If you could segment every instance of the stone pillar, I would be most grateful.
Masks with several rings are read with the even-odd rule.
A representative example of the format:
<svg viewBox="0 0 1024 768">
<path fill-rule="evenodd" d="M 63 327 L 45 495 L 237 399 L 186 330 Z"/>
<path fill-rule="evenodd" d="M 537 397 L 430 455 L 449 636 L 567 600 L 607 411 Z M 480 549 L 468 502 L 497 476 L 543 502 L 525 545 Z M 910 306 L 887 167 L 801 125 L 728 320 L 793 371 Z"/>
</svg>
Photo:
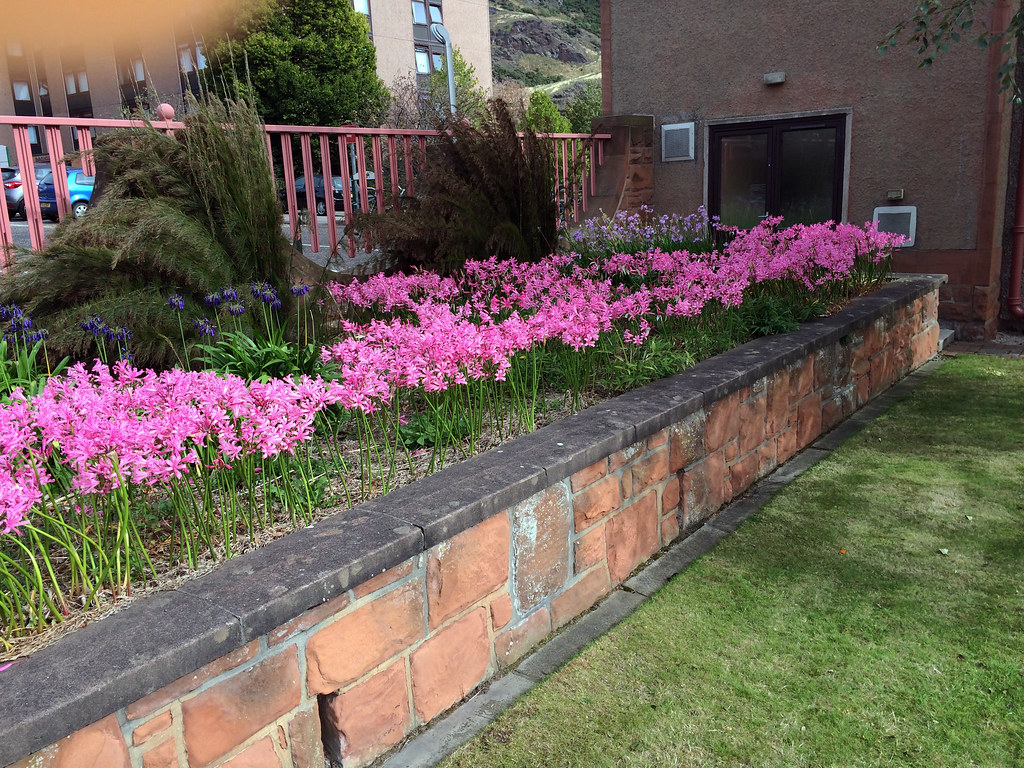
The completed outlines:
<svg viewBox="0 0 1024 768">
<path fill-rule="evenodd" d="M 653 199 L 653 174 L 654 117 L 649 115 L 626 115 L 622 116 L 603 116 L 592 120 L 592 132 L 611 134 L 611 139 L 606 141 L 604 147 L 604 163 L 596 170 L 596 193 L 593 197 L 591 211 L 595 214 L 600 211 L 610 216 L 619 211 L 634 211 L 643 205 L 651 206 Z"/>
</svg>

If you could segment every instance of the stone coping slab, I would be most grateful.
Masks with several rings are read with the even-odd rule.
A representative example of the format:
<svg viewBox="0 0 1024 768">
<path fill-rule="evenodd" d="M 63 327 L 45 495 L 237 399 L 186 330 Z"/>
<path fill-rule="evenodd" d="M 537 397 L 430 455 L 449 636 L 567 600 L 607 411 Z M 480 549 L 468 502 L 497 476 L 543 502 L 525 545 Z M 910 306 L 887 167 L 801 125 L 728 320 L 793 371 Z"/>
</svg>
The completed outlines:
<svg viewBox="0 0 1024 768">
<path fill-rule="evenodd" d="M 907 304 L 935 290 L 946 278 L 940 275 L 914 275 L 895 281 L 833 316 L 810 322 L 792 333 L 752 341 L 683 372 L 612 399 L 389 493 L 295 532 L 260 549 L 229 560 L 218 569 L 172 590 L 147 597 L 71 634 L 0 673 L 0 765 L 6 765 L 68 735 L 227 654 L 310 609 L 419 554 L 605 457 L 805 356 L 869 325 L 897 304 Z"/>
</svg>

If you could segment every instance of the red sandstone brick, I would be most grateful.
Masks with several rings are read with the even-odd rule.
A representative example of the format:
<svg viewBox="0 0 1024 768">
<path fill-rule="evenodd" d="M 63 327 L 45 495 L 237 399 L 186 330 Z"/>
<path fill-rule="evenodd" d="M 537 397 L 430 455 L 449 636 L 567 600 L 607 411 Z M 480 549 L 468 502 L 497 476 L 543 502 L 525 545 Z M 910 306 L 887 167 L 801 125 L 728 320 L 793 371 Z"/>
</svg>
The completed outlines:
<svg viewBox="0 0 1024 768">
<path fill-rule="evenodd" d="M 754 394 L 753 390 L 751 386 L 744 386 L 738 391 L 739 401 L 741 404 L 747 402 Z"/>
<path fill-rule="evenodd" d="M 666 546 L 677 538 L 680 531 L 678 514 L 674 513 L 663 518 L 660 525 L 660 547 Z"/>
<path fill-rule="evenodd" d="M 827 385 L 835 382 L 835 375 L 838 369 L 839 350 L 837 343 L 818 350 L 814 355 L 813 371 L 814 370 L 812 391 L 821 389 Z"/>
<path fill-rule="evenodd" d="M 431 630 L 507 584 L 509 573 L 510 524 L 508 513 L 501 513 L 490 518 L 430 550 L 427 565 L 427 592 L 429 621 Z"/>
<path fill-rule="evenodd" d="M 622 502 L 620 483 L 618 477 L 612 475 L 601 480 L 589 488 L 575 495 L 573 502 L 575 525 L 575 529 L 578 533 L 620 507 Z"/>
<path fill-rule="evenodd" d="M 892 351 L 887 348 L 880 351 L 871 361 L 871 371 L 870 376 L 872 396 L 888 388 L 892 383 Z"/>
<path fill-rule="evenodd" d="M 751 486 L 758 476 L 760 450 L 755 450 L 736 462 L 730 467 L 728 479 L 728 489 L 723 500 L 728 501 L 740 495 Z"/>
<path fill-rule="evenodd" d="M 164 731 L 171 726 L 173 721 L 171 711 L 166 711 L 135 728 L 132 736 L 134 745 L 139 745 L 144 743 L 150 739 L 155 735 Z"/>
<path fill-rule="evenodd" d="M 815 357 L 812 353 L 793 366 L 790 377 L 791 387 L 791 395 L 790 404 L 795 405 L 799 401 L 811 394 L 815 386 Z"/>
<path fill-rule="evenodd" d="M 723 449 L 722 453 L 726 462 L 729 463 L 733 462 L 739 455 L 739 447 L 736 442 L 732 442 Z"/>
<path fill-rule="evenodd" d="M 580 574 L 606 558 L 605 526 L 599 526 L 589 531 L 577 539 L 574 544 L 574 573 Z"/>
<path fill-rule="evenodd" d="M 655 449 L 667 444 L 668 440 L 668 433 L 667 429 L 662 429 L 647 439 L 647 449 L 650 451 L 656 450 Z"/>
<path fill-rule="evenodd" d="M 346 592 L 307 611 L 270 632 L 268 636 L 268 645 L 275 646 L 291 638 L 295 635 L 309 629 L 332 616 L 342 612 L 349 605 L 349 598 Z"/>
<path fill-rule="evenodd" d="M 492 624 L 494 630 L 500 629 L 508 624 L 512 617 L 513 613 L 513 608 L 510 595 L 505 592 L 493 600 L 490 607 Z"/>
<path fill-rule="evenodd" d="M 644 453 L 646 448 L 645 443 L 638 443 L 627 447 L 613 454 L 609 459 L 609 472 L 615 472 L 628 464 Z"/>
<path fill-rule="evenodd" d="M 844 420 L 853 410 L 853 400 L 856 396 L 855 387 L 848 392 L 837 391 L 828 399 L 822 401 L 821 424 L 820 434 L 828 432 Z"/>
<path fill-rule="evenodd" d="M 221 764 L 221 768 L 281 768 L 282 764 L 274 749 L 273 740 L 268 736 L 249 747 L 233 758 Z"/>
<path fill-rule="evenodd" d="M 705 417 L 703 412 L 698 412 L 671 427 L 669 433 L 669 445 L 670 453 L 669 468 L 671 472 L 676 472 L 702 459 L 706 455 L 704 445 Z"/>
<path fill-rule="evenodd" d="M 302 696 L 297 650 L 294 646 L 259 662 L 244 672 L 228 678 L 194 697 L 182 702 L 183 734 L 190 767 L 195 768 L 207 765 L 235 748 L 279 717 L 298 706 Z"/>
<path fill-rule="evenodd" d="M 525 613 L 548 596 L 562 588 L 570 574 L 571 562 L 570 538 L 572 534 L 571 510 L 568 489 L 559 482 L 512 508 L 514 568 L 514 588 L 519 607 Z"/>
<path fill-rule="evenodd" d="M 814 441 L 822 433 L 822 404 L 818 396 L 810 396 L 798 405 L 798 422 L 797 426 L 798 434 L 797 443 L 800 448 L 805 447 Z"/>
<path fill-rule="evenodd" d="M 625 580 L 636 565 L 651 556 L 658 548 L 660 529 L 656 494 L 649 493 L 611 518 L 606 525 L 606 540 L 609 575 L 613 582 L 617 584 Z"/>
<path fill-rule="evenodd" d="M 633 477 L 630 470 L 626 469 L 619 474 L 620 484 L 620 492 L 622 500 L 626 500 L 632 497 L 634 492 L 633 487 Z"/>
<path fill-rule="evenodd" d="M 590 608 L 604 595 L 609 591 L 610 585 L 608 573 L 604 568 L 595 568 L 586 574 L 575 584 L 553 599 L 551 609 L 551 621 L 554 629 L 561 627 Z"/>
<path fill-rule="evenodd" d="M 767 403 L 765 396 L 759 396 L 740 406 L 739 423 L 739 439 L 738 448 L 741 455 L 747 453 L 755 448 L 765 440 L 765 430 Z"/>
<path fill-rule="evenodd" d="M 630 496 L 639 496 L 646 490 L 656 484 L 663 482 L 669 477 L 668 460 L 669 453 L 667 446 L 659 448 L 644 458 L 634 463 L 630 470 L 632 481 L 632 491 Z"/>
<path fill-rule="evenodd" d="M 259 649 L 259 640 L 253 641 L 183 677 L 129 705 L 126 710 L 126 714 L 129 719 L 136 719 L 144 717 L 195 690 L 207 681 L 254 658 Z"/>
<path fill-rule="evenodd" d="M 603 459 L 573 474 L 570 480 L 572 492 L 576 492 L 588 486 L 607 475 L 608 459 Z"/>
<path fill-rule="evenodd" d="M 116 716 L 112 714 L 13 764 L 8 768 L 130 768 L 131 764 L 127 746 L 122 735 Z"/>
<path fill-rule="evenodd" d="M 872 391 L 870 376 L 864 376 L 857 380 L 855 384 L 856 402 L 858 407 L 863 406 L 870 399 Z M 836 418 L 832 409 L 826 409 L 823 409 L 823 424 L 827 424 L 836 419 L 836 424 L 841 417 Z"/>
<path fill-rule="evenodd" d="M 288 742 L 293 768 L 322 768 L 325 762 L 321 732 L 321 726 L 319 714 L 315 708 L 297 713 L 288 723 Z"/>
<path fill-rule="evenodd" d="M 735 439 L 739 432 L 739 393 L 734 393 L 715 403 L 707 415 L 705 433 L 705 446 L 708 454 L 715 452 L 727 443 Z"/>
<path fill-rule="evenodd" d="M 771 472 L 778 466 L 777 451 L 777 441 L 774 439 L 765 442 L 758 450 L 758 466 L 756 472 L 756 477 L 760 478 L 765 476 Z"/>
<path fill-rule="evenodd" d="M 341 753 L 346 765 L 368 762 L 400 741 L 412 726 L 405 661 L 399 660 L 346 692 L 329 697 L 323 709 L 326 739 L 331 748 Z M 322 768 L 322 762 L 315 768 Z"/>
<path fill-rule="evenodd" d="M 719 452 L 709 456 L 703 461 L 686 471 L 682 478 L 682 501 L 684 526 L 688 528 L 698 521 L 705 519 L 721 506 L 723 500 L 725 464 L 723 453 Z"/>
<path fill-rule="evenodd" d="M 765 432 L 769 436 L 775 436 L 788 427 L 790 414 L 790 394 L 791 390 L 790 375 L 788 369 L 783 369 L 770 384 L 767 392 Z"/>
<path fill-rule="evenodd" d="M 173 738 L 168 738 L 155 747 L 142 755 L 142 768 L 178 768 L 179 764 L 176 744 Z"/>
<path fill-rule="evenodd" d="M 418 579 L 387 593 L 320 630 L 309 638 L 306 649 L 307 663 L 307 689 L 310 695 L 330 693 L 354 681 L 391 657 L 403 651 L 424 636 L 424 586 L 422 580 Z"/>
<path fill-rule="evenodd" d="M 541 608 L 523 620 L 517 625 L 496 636 L 494 642 L 495 657 L 504 668 L 513 664 L 551 632 L 551 624 L 549 612 L 546 608 Z"/>
<path fill-rule="evenodd" d="M 661 506 L 660 511 L 662 515 L 675 514 L 680 504 L 680 484 L 678 475 L 673 475 L 664 486 L 661 492 Z"/>
<path fill-rule="evenodd" d="M 922 364 L 936 354 L 939 334 L 939 326 L 934 324 L 915 336 L 911 343 L 913 356 L 913 366 L 916 367 Z"/>
<path fill-rule="evenodd" d="M 788 428 L 779 435 L 777 441 L 777 457 L 779 464 L 786 462 L 798 452 L 798 430 L 795 428 Z"/>
<path fill-rule="evenodd" d="M 413 570 L 413 562 L 410 560 L 389 569 L 353 588 L 353 595 L 357 600 L 384 588 L 410 575 Z"/>
<path fill-rule="evenodd" d="M 487 627 L 486 610 L 481 607 L 441 630 L 421 645 L 411 656 L 411 676 L 414 707 L 420 721 L 427 722 L 460 700 L 486 677 L 491 665 L 491 651 Z"/>
</svg>

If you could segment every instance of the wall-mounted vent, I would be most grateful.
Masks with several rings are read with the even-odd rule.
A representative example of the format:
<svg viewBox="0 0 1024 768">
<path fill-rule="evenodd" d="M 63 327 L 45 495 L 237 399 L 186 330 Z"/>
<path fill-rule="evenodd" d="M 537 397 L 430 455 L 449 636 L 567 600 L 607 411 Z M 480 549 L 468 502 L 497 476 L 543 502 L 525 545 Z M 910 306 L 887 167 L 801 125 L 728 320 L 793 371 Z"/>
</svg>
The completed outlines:
<svg viewBox="0 0 1024 768">
<path fill-rule="evenodd" d="M 668 124 L 662 126 L 661 142 L 662 148 L 662 162 L 689 160 L 694 160 L 694 144 L 695 122 Z"/>
<path fill-rule="evenodd" d="M 917 212 L 916 206 L 887 206 L 874 208 L 873 220 L 877 225 L 879 231 L 884 232 L 901 234 L 906 238 L 900 247 L 909 247 L 915 245 Z"/>
</svg>

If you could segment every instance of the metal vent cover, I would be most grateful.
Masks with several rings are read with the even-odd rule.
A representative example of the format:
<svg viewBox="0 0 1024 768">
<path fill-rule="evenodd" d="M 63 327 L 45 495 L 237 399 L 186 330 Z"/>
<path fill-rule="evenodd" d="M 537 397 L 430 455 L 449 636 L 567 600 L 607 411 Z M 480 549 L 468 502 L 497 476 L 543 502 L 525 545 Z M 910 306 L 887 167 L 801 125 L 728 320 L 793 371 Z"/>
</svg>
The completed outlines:
<svg viewBox="0 0 1024 768">
<path fill-rule="evenodd" d="M 662 126 L 662 162 L 694 160 L 694 144 L 695 122 L 668 124 Z"/>
<path fill-rule="evenodd" d="M 880 232 L 901 234 L 907 239 L 898 247 L 909 247 L 915 245 L 916 235 L 917 206 L 885 206 L 875 208 L 873 214 L 873 220 Z"/>
</svg>

